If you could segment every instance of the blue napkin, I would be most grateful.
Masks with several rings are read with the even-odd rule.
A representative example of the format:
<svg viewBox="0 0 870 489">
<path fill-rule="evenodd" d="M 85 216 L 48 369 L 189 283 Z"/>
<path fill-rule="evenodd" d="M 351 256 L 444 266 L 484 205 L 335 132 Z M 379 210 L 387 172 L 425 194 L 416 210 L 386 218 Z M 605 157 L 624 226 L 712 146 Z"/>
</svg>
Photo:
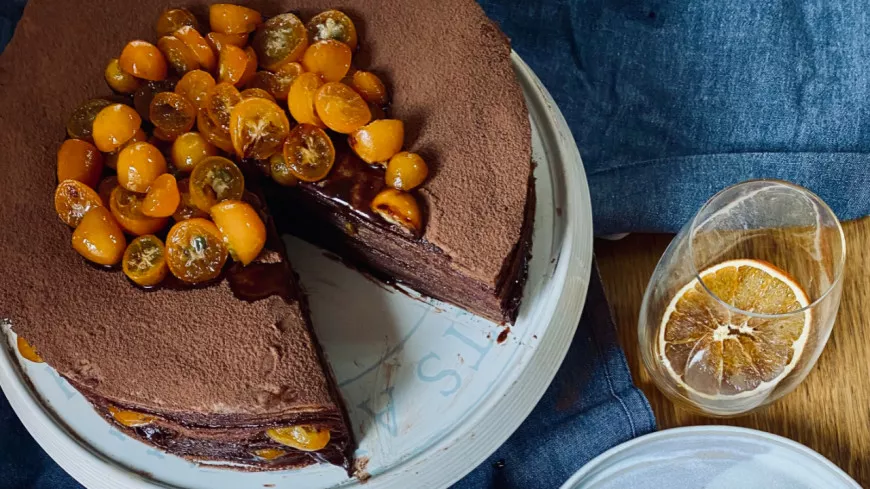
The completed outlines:
<svg viewBox="0 0 870 489">
<path fill-rule="evenodd" d="M 870 68 L 870 21 L 865 0 L 728 0 L 479 0 L 487 13 L 499 23 L 517 51 L 546 85 L 569 123 L 579 147 L 589 181 L 596 235 L 635 231 L 677 231 L 711 195 L 729 185 L 754 178 L 777 178 L 795 182 L 819 194 L 842 220 L 870 214 L 870 133 L 867 129 Z"/>
<path fill-rule="evenodd" d="M 600 280 L 598 269 L 594 267 L 581 320 L 563 364 L 541 400 L 529 416 L 507 442 L 482 464 L 452 488 L 461 489 L 556 489 L 588 461 L 615 445 L 655 430 L 656 423 L 646 398 L 632 383 L 623 352 L 618 344 L 610 311 Z"/>
</svg>

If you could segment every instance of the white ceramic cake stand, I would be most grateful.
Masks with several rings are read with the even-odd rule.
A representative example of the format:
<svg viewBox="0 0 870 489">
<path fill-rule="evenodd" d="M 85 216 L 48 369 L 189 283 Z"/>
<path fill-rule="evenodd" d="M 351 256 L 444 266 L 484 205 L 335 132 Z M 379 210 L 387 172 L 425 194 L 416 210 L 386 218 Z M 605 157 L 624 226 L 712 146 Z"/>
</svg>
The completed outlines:
<svg viewBox="0 0 870 489">
<path fill-rule="evenodd" d="M 309 295 L 314 327 L 337 377 L 359 445 L 356 452 L 361 476 L 369 476 L 364 489 L 445 488 L 472 470 L 508 438 L 533 409 L 560 366 L 578 324 L 589 281 L 592 256 L 592 223 L 589 193 L 579 153 L 566 122 L 548 92 L 524 62 L 514 53 L 513 64 L 527 101 L 532 128 L 537 200 L 531 264 L 518 321 L 499 342 L 504 328 L 446 304 L 385 288 L 323 255 L 322 251 L 288 236 L 289 255 Z M 197 465 L 154 449 L 124 435 L 100 418 L 83 398 L 50 367 L 21 359 L 14 350 L 14 333 L 6 327 L 9 348 L 0 348 L 0 385 L 24 425 L 51 457 L 88 489 L 169 488 L 199 489 L 359 487 L 361 482 L 335 467 L 320 465 L 294 471 L 247 473 Z"/>
</svg>

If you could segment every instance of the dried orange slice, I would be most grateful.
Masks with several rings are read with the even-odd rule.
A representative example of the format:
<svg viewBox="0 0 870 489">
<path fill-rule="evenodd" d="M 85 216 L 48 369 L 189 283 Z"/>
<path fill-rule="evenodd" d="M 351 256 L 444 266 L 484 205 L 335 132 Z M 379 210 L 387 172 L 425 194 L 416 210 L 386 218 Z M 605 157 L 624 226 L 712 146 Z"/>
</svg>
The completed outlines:
<svg viewBox="0 0 870 489">
<path fill-rule="evenodd" d="M 664 367 L 680 386 L 693 395 L 716 400 L 743 398 L 767 392 L 791 372 L 804 350 L 811 327 L 811 312 L 807 311 L 784 315 L 807 307 L 810 301 L 803 289 L 787 274 L 770 263 L 748 259 L 726 261 L 707 269 L 677 292 L 665 311 L 658 335 L 658 354 Z M 710 292 L 732 307 L 726 307 L 711 296 Z M 743 314 L 741 310 L 754 315 Z"/>
</svg>

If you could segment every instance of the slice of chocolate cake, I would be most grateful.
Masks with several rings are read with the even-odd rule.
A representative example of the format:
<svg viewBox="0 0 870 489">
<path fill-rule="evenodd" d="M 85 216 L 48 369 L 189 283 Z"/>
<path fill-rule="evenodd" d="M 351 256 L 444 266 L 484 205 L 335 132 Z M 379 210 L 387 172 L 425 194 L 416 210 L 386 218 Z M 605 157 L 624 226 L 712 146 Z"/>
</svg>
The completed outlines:
<svg viewBox="0 0 870 489">
<path fill-rule="evenodd" d="M 32 343 L 44 359 L 93 403 L 97 411 L 131 435 L 171 453 L 195 460 L 210 460 L 256 470 L 291 468 L 324 461 L 348 468 L 354 441 L 336 387 L 310 326 L 306 303 L 274 231 L 260 258 L 245 268 L 232 264 L 221 281 L 206 287 L 160 287 L 149 292 L 134 286 L 121 274 L 88 266 L 70 247 L 70 229 L 60 222 L 50 202 L 56 183 L 55 153 L 63 137 L 66 117 L 83 101 L 110 93 L 100 75 L 129 39 L 153 39 L 153 21 L 167 7 L 188 7 L 202 19 L 207 17 L 202 3 L 182 0 L 66 2 L 63 9 L 46 0 L 30 0 L 12 41 L 0 58 L 0 142 L 5 151 L 0 179 L 5 190 L 0 225 L 5 230 L 0 265 L 0 316 L 10 319 L 15 332 Z M 361 49 L 353 57 L 384 77 L 392 97 L 390 115 L 405 122 L 405 149 L 421 154 L 430 165 L 429 177 L 417 192 L 424 207 L 423 235 L 407 235 L 371 212 L 371 197 L 384 183 L 383 170 L 364 164 L 339 143 L 335 168 L 325 180 L 290 188 L 267 185 L 264 195 L 282 230 L 295 233 L 379 274 L 495 321 L 515 320 L 530 246 L 534 208 L 530 127 L 523 97 L 511 67 L 509 43 L 473 0 L 337 2 L 325 0 L 249 2 L 267 18 L 290 10 L 305 18 L 327 9 L 342 9 L 357 23 Z M 285 430 L 301 426 L 316 428 L 322 449 L 291 448 L 275 440 L 293 435 Z M 342 176 L 348 169 L 358 176 L 351 183 Z"/>
</svg>

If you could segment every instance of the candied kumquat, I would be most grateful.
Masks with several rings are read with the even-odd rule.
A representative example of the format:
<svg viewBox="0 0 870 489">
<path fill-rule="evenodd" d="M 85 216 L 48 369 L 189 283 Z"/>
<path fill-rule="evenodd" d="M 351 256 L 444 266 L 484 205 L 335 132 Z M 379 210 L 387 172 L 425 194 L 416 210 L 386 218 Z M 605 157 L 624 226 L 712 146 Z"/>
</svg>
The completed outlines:
<svg viewBox="0 0 870 489">
<path fill-rule="evenodd" d="M 308 39 L 305 26 L 297 16 L 291 13 L 286 13 L 272 17 L 257 29 L 250 44 L 256 52 L 261 66 L 270 71 L 276 70 L 286 63 L 300 60 L 308 45 Z"/>
<path fill-rule="evenodd" d="M 83 257 L 97 264 L 108 266 L 114 265 L 121 261 L 126 245 L 126 239 L 122 230 L 108 209 L 102 206 L 93 208 L 86 213 L 74 231 L 71 238 L 72 246 Z"/>
<path fill-rule="evenodd" d="M 258 256 L 266 241 L 266 228 L 258 212 L 248 203 L 237 200 L 225 200 L 213 206 L 210 211 L 211 216 L 221 233 L 225 245 L 233 259 L 247 265 Z"/>
<path fill-rule="evenodd" d="M 358 42 L 358 38 L 355 26 L 351 19 L 347 15 L 340 11 L 336 10 L 327 10 L 311 18 L 306 25 L 311 44 L 323 40 L 335 40 L 344 43 L 352 50 L 356 49 Z"/>
<path fill-rule="evenodd" d="M 167 75 L 167 62 L 160 50 L 152 44 L 141 40 L 135 40 L 129 42 L 123 49 L 119 58 L 119 63 L 122 70 L 138 78 L 155 81 L 165 79 Z"/>
<path fill-rule="evenodd" d="M 225 82 L 221 82 L 214 87 L 209 96 L 206 102 L 206 108 L 209 116 L 213 122 L 225 131 L 229 131 L 230 113 L 234 106 L 241 101 L 240 93 L 232 83 Z"/>
<path fill-rule="evenodd" d="M 291 85 L 296 78 L 304 72 L 304 69 L 300 63 L 296 62 L 292 62 L 284 64 L 273 73 L 275 82 L 276 83 L 273 91 L 271 92 L 276 99 L 283 100 L 287 99 Z"/>
<path fill-rule="evenodd" d="M 185 132 L 189 131 L 194 126 L 197 110 L 194 104 L 186 98 L 174 92 L 164 92 L 156 95 L 152 100 L 149 113 L 151 121 L 155 126 L 172 139 Z"/>
<path fill-rule="evenodd" d="M 105 154 L 104 163 L 105 166 L 114 170 L 117 170 L 117 161 L 121 151 L 126 147 L 137 142 L 148 142 L 148 137 L 144 130 L 140 128 L 136 132 L 131 139 L 126 142 L 113 152 Z"/>
<path fill-rule="evenodd" d="M 238 83 L 238 86 L 245 86 L 252 80 L 257 70 L 258 64 L 258 59 L 254 50 L 250 47 L 246 47 L 244 51 L 247 57 L 247 61 L 244 73 Z"/>
<path fill-rule="evenodd" d="M 223 200 L 240 200 L 244 191 L 244 178 L 240 170 L 231 160 L 219 156 L 207 157 L 197 165 L 191 173 L 189 187 L 192 203 L 202 211 L 208 212 L 212 206 Z"/>
<path fill-rule="evenodd" d="M 283 151 L 285 163 L 291 173 L 300 180 L 312 182 L 321 180 L 327 176 L 335 161 L 335 151 L 333 143 L 323 130 L 310 124 L 300 124 L 291 130 L 284 144 Z"/>
<path fill-rule="evenodd" d="M 178 222 L 170 229 L 166 239 L 166 255 L 167 263 L 172 274 L 181 280 L 190 283 L 201 283 L 214 279 L 219 275 L 227 260 L 227 250 L 223 242 L 220 232 L 213 222 L 200 218 L 193 218 Z"/>
<path fill-rule="evenodd" d="M 24 358 L 32 362 L 37 363 L 44 363 L 43 359 L 37 352 L 33 346 L 20 335 L 17 338 L 17 348 L 20 355 Z"/>
<path fill-rule="evenodd" d="M 134 108 L 121 104 L 111 104 L 99 111 L 93 121 L 93 130 L 92 135 L 94 143 L 99 150 L 105 152 L 110 152 L 115 150 L 132 138 L 141 127 L 141 118 Z"/>
<path fill-rule="evenodd" d="M 106 203 L 110 202 L 111 194 L 114 188 L 118 186 L 118 181 L 116 175 L 111 175 L 104 178 L 98 185 L 96 189 L 99 196 L 101 200 L 101 202 Z"/>
<path fill-rule="evenodd" d="M 125 275 L 136 284 L 145 287 L 151 287 L 160 283 L 166 276 L 168 272 L 164 243 L 157 237 L 153 235 L 143 235 L 132 240 L 127 246 L 122 259 L 122 268 Z"/>
<path fill-rule="evenodd" d="M 294 425 L 289 427 L 277 428 L 272 428 L 267 430 L 267 436 L 276 442 L 303 451 L 317 451 L 326 447 L 330 440 L 330 431 L 327 429 L 320 429 L 313 426 L 305 425 Z"/>
<path fill-rule="evenodd" d="M 295 176 L 286 162 L 283 152 L 272 155 L 269 159 L 269 174 L 274 181 L 285 186 L 294 186 L 298 184 L 298 178 Z"/>
<path fill-rule="evenodd" d="M 315 98 L 315 106 L 318 117 L 327 127 L 337 132 L 347 134 L 356 130 L 371 121 L 371 112 L 367 104 L 359 94 L 351 88 L 341 82 L 331 82 L 323 85 L 317 92 Z"/>
<path fill-rule="evenodd" d="M 350 134 L 348 140 L 351 147 L 360 158 L 369 163 L 385 162 L 401 150 L 404 137 L 404 127 L 402 121 L 394 119 L 384 119 L 371 122 Z"/>
<path fill-rule="evenodd" d="M 240 93 L 242 99 L 255 98 L 259 98 L 271 101 L 271 102 L 276 103 L 276 99 L 267 91 L 263 89 L 257 88 L 247 88 Z"/>
<path fill-rule="evenodd" d="M 72 227 L 77 227 L 86 213 L 96 207 L 100 207 L 104 204 L 99 195 L 92 188 L 81 182 L 76 180 L 64 180 L 56 187 L 54 198 L 55 209 L 60 219 L 66 224 Z"/>
<path fill-rule="evenodd" d="M 174 141 L 171 150 L 171 157 L 173 165 L 179 172 L 190 172 L 200 161 L 209 156 L 214 156 L 218 153 L 216 147 L 207 141 L 203 135 L 197 132 L 189 132 L 181 135 Z"/>
<path fill-rule="evenodd" d="M 188 219 L 200 217 L 203 218 L 207 218 L 208 214 L 198 208 L 192 203 L 189 190 L 189 178 L 185 178 L 177 182 L 178 189 L 180 193 L 180 203 L 175 212 L 172 216 L 175 221 L 182 221 Z"/>
<path fill-rule="evenodd" d="M 248 56 L 242 48 L 231 45 L 227 45 L 219 52 L 218 71 L 218 81 L 238 85 L 242 79 L 248 64 Z"/>
<path fill-rule="evenodd" d="M 160 176 L 156 179 L 149 189 L 142 204 L 142 213 L 147 216 L 152 217 L 168 217 L 174 214 L 180 203 L 180 193 L 178 189 L 175 177 L 168 173 Z"/>
<path fill-rule="evenodd" d="M 189 10 L 182 8 L 170 8 L 161 13 L 156 23 L 155 28 L 158 37 L 170 35 L 182 27 L 189 26 L 196 29 L 198 24 L 196 18 Z"/>
<path fill-rule="evenodd" d="M 226 34 L 244 34 L 252 32 L 263 22 L 262 16 L 258 11 L 242 6 L 230 4 L 214 4 L 209 7 L 209 20 L 210 26 L 214 31 Z"/>
<path fill-rule="evenodd" d="M 202 70 L 195 70 L 185 73 L 175 86 L 174 92 L 184 97 L 193 103 L 197 109 L 204 109 L 206 106 L 206 102 L 210 91 L 215 87 L 216 83 L 212 75 Z"/>
<path fill-rule="evenodd" d="M 165 92 L 172 92 L 177 84 L 171 80 L 156 81 L 150 81 L 145 83 L 133 94 L 133 104 L 137 112 L 140 116 L 142 120 L 150 121 L 150 106 L 153 99 L 157 94 Z"/>
<path fill-rule="evenodd" d="M 368 102 L 380 106 L 385 105 L 388 101 L 388 97 L 386 87 L 379 77 L 372 72 L 357 70 L 352 76 L 351 81 L 353 88 Z"/>
<path fill-rule="evenodd" d="M 324 83 L 317 74 L 305 72 L 296 77 L 291 86 L 288 95 L 288 107 L 291 115 L 299 124 L 310 124 L 320 127 L 324 127 L 323 123 L 316 113 L 315 102 L 317 92 Z"/>
<path fill-rule="evenodd" d="M 239 47 L 243 47 L 247 44 L 248 38 L 248 33 L 236 34 L 228 34 L 217 32 L 211 32 L 206 35 L 206 38 L 215 53 L 219 53 L 225 45 L 233 45 Z"/>
<path fill-rule="evenodd" d="M 428 168 L 425 162 L 418 154 L 410 152 L 399 152 L 390 159 L 387 167 L 385 177 L 387 185 L 398 190 L 410 190 L 417 187 L 423 183 L 428 175 Z"/>
<path fill-rule="evenodd" d="M 415 198 L 409 193 L 390 188 L 378 193 L 372 201 L 371 210 L 386 221 L 397 226 L 407 233 L 415 236 L 419 235 L 422 229 L 422 214 Z"/>
<path fill-rule="evenodd" d="M 112 405 L 108 405 L 108 410 L 111 416 L 120 424 L 127 427 L 141 427 L 152 423 L 157 419 L 153 416 L 148 415 L 135 411 L 121 409 Z"/>
<path fill-rule="evenodd" d="M 261 459 L 269 461 L 274 460 L 283 456 L 287 453 L 283 450 L 278 449 L 274 448 L 262 448 L 254 451 L 254 455 Z"/>
<path fill-rule="evenodd" d="M 333 40 L 323 40 L 310 45 L 306 50 L 302 58 L 302 65 L 306 71 L 319 74 L 326 82 L 337 82 L 343 79 L 350 68 L 352 53 L 349 47 L 345 44 L 341 42 Z"/>
<path fill-rule="evenodd" d="M 105 80 L 112 90 L 119 93 L 128 94 L 135 92 L 141 86 L 141 81 L 137 78 L 121 69 L 120 63 L 118 58 L 112 58 L 107 65 L 104 71 Z"/>
<path fill-rule="evenodd" d="M 231 139 L 228 131 L 217 125 L 207 114 L 205 110 L 200 110 L 197 116 L 197 130 L 205 137 L 207 141 L 223 151 L 230 152 L 234 151 Z"/>
<path fill-rule="evenodd" d="M 197 56 L 189 46 L 173 35 L 167 35 L 160 38 L 157 44 L 158 48 L 164 56 L 167 62 L 177 74 L 182 75 L 188 72 L 200 68 L 199 61 Z"/>
<path fill-rule="evenodd" d="M 92 141 L 93 123 L 98 113 L 104 108 L 113 104 L 109 100 L 99 99 L 91 99 L 76 108 L 72 113 L 66 125 L 67 133 L 70 138 L 74 138 Z"/>
<path fill-rule="evenodd" d="M 236 154 L 241 158 L 266 159 L 276 152 L 281 151 L 282 145 L 290 130 L 290 123 L 284 112 L 275 102 L 261 98 L 250 98 L 240 101 L 232 110 L 230 120 L 230 134 Z"/>
<path fill-rule="evenodd" d="M 182 41 L 191 49 L 197 58 L 201 68 L 210 72 L 214 71 L 217 63 L 215 54 L 208 42 L 196 29 L 190 26 L 186 25 L 175 31 L 173 35 Z"/>
<path fill-rule="evenodd" d="M 78 139 L 68 139 L 62 143 L 57 153 L 57 176 L 59 182 L 70 179 L 79 181 L 94 189 L 97 185 L 103 168 L 103 156 L 94 145 L 86 141 Z"/>
<path fill-rule="evenodd" d="M 112 192 L 109 203 L 109 209 L 117 222 L 123 230 L 130 234 L 139 236 L 149 234 L 154 234 L 164 229 L 168 222 L 168 218 L 162 218 L 146 216 L 142 211 L 142 207 L 144 203 L 145 196 L 130 191 L 119 185 Z"/>
<path fill-rule="evenodd" d="M 117 174 L 120 186 L 133 192 L 145 193 L 156 178 L 165 173 L 167 169 L 165 158 L 157 147 L 147 142 L 138 142 L 130 145 L 123 149 L 118 157 L 117 168 Z"/>
</svg>

